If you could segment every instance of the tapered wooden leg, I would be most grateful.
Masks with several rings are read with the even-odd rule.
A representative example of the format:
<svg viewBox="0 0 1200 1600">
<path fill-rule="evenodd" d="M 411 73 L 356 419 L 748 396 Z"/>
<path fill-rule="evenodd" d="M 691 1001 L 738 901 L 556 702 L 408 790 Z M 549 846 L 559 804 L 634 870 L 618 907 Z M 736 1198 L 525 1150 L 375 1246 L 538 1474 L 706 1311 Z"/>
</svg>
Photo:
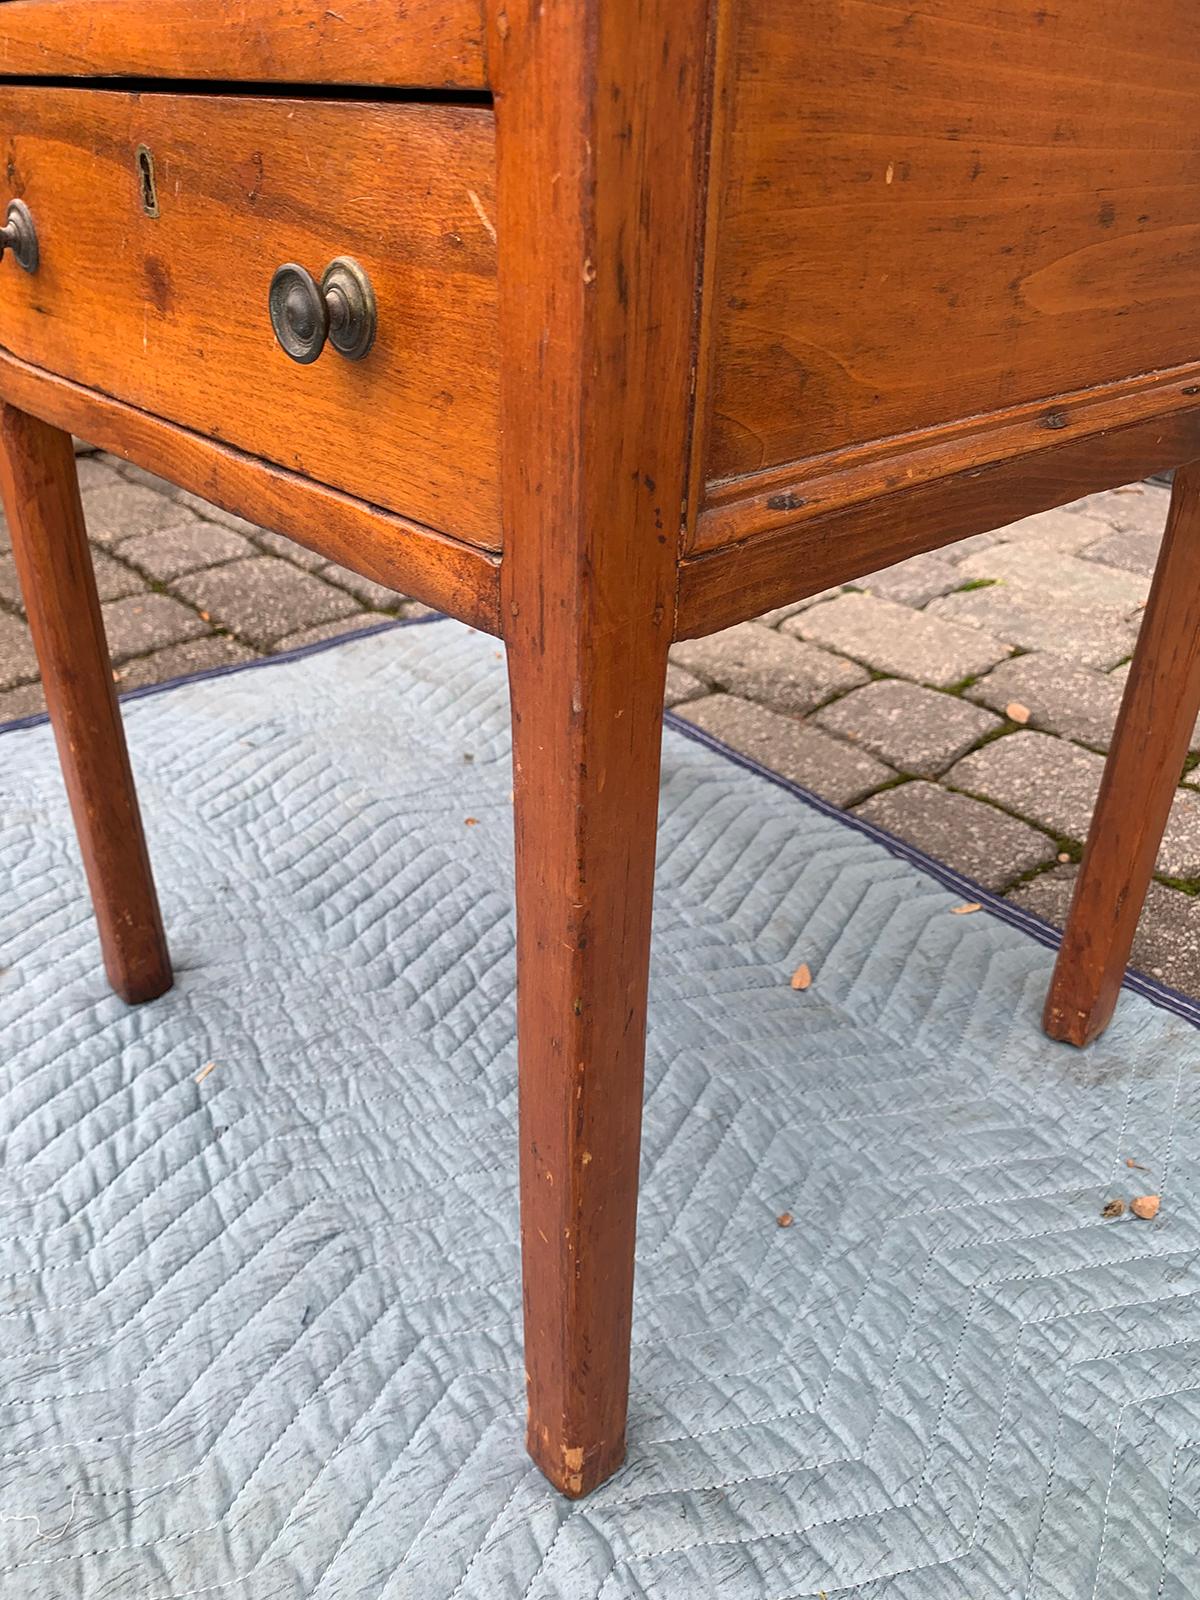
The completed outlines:
<svg viewBox="0 0 1200 1600">
<path fill-rule="evenodd" d="M 153 999 L 171 986 L 172 974 L 116 698 L 80 500 L 72 441 L 69 435 L 6 404 L 0 408 L 0 484 L 12 538 L 14 556 L 96 916 L 106 971 L 115 990 L 130 1003 Z"/>
<path fill-rule="evenodd" d="M 1114 1010 L 1140 914 L 1200 706 L 1200 462 L 1177 471 L 1165 535 L 1100 790 L 1067 925 L 1045 1007 L 1044 1026 L 1050 1037 L 1083 1046 L 1103 1032 Z"/>
<path fill-rule="evenodd" d="M 496 93 L 499 265 L 502 520 L 501 609 L 514 713 L 521 1175 L 529 1450 L 550 1481 L 571 1497 L 587 1493 L 614 1470 L 624 1455 L 647 980 L 662 702 L 678 585 L 678 556 L 689 491 L 689 430 L 694 393 L 709 9 L 705 0 L 578 0 L 575 5 L 509 0 L 489 9 L 489 66 Z"/>
<path fill-rule="evenodd" d="M 529 1451 L 551 1482 L 572 1498 L 586 1493 L 613 1472 L 624 1457 L 650 936 L 666 645 L 665 630 L 647 625 L 641 639 L 618 635 L 573 677 L 552 670 L 564 653 L 553 641 L 545 655 L 509 648 L 515 751 L 521 1197 Z"/>
</svg>

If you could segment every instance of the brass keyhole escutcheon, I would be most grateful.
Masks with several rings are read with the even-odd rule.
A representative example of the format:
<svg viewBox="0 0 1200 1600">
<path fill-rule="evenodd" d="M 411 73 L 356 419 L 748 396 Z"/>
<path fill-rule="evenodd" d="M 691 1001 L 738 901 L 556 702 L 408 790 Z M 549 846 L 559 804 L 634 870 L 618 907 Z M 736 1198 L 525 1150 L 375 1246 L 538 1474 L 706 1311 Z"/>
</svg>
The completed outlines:
<svg viewBox="0 0 1200 1600">
<path fill-rule="evenodd" d="M 143 211 L 149 218 L 156 218 L 160 215 L 157 192 L 153 156 L 146 145 L 138 145 L 136 156 L 140 198 Z"/>
<path fill-rule="evenodd" d="M 273 275 L 269 295 L 269 311 L 276 338 L 287 355 L 299 364 L 311 364 L 319 357 L 327 341 L 348 360 L 362 360 L 371 349 L 376 335 L 377 317 L 375 298 L 368 275 L 356 261 L 344 257 L 335 259 L 324 272 L 319 286 L 307 270 L 293 262 L 282 265 Z"/>
</svg>

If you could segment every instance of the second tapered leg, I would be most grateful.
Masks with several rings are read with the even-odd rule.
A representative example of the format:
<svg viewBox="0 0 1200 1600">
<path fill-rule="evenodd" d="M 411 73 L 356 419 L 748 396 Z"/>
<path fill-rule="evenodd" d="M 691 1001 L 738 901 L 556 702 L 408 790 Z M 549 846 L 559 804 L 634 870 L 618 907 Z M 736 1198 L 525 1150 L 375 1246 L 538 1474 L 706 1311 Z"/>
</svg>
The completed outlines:
<svg viewBox="0 0 1200 1600">
<path fill-rule="evenodd" d="M 1192 464 L 1176 474 L 1167 527 L 1098 798 L 1063 941 L 1045 1007 L 1044 1026 L 1049 1036 L 1082 1046 L 1102 1032 L 1111 1019 L 1200 705 L 1200 464 Z"/>
</svg>

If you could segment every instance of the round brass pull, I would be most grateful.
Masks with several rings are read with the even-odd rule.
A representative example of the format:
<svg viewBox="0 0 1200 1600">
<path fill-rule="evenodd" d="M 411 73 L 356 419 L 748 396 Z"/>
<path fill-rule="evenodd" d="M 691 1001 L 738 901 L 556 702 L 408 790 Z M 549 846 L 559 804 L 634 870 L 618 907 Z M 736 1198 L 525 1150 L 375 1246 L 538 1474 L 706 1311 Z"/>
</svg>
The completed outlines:
<svg viewBox="0 0 1200 1600">
<path fill-rule="evenodd" d="M 7 209 L 6 224 L 0 231 L 0 260 L 7 249 L 11 251 L 19 266 L 28 273 L 36 273 L 39 263 L 39 249 L 37 236 L 31 213 L 22 200 L 12 200 Z"/>
<path fill-rule="evenodd" d="M 337 258 L 326 268 L 319 286 L 308 271 L 293 262 L 280 266 L 273 275 L 269 296 L 270 317 L 277 340 L 287 355 L 299 364 L 310 364 L 320 356 L 327 340 L 345 358 L 358 361 L 367 355 L 376 337 L 377 315 L 374 293 L 366 272 L 353 259 Z"/>
</svg>

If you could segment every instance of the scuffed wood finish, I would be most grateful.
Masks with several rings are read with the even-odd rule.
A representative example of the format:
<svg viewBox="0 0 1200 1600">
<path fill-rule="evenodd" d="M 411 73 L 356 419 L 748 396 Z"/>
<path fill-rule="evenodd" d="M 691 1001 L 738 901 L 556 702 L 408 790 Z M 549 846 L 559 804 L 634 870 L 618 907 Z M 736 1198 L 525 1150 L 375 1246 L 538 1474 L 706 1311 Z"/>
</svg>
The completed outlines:
<svg viewBox="0 0 1200 1600">
<path fill-rule="evenodd" d="M 1200 463 L 1179 470 L 1175 479 L 1166 532 L 1096 804 L 1090 833 L 1044 1012 L 1044 1027 L 1052 1037 L 1077 1045 L 1087 1044 L 1104 1030 L 1113 1014 L 1139 918 L 1200 707 Z"/>
<path fill-rule="evenodd" d="M 495 12 L 491 52 L 497 91 L 502 328 L 503 506 L 506 535 L 501 590 L 514 722 L 517 867 L 521 1189 L 529 1450 L 549 1480 L 571 1497 L 588 1493 L 624 1456 L 648 969 L 663 689 L 673 618 L 676 554 L 686 474 L 696 274 L 706 0 L 585 0 L 568 7 L 513 0 Z"/>
<path fill-rule="evenodd" d="M 455 536 L 493 548 L 499 539 L 493 119 L 490 110 L 462 107 L 0 87 L 0 118 L 11 193 L 28 203 L 38 229 L 42 264 L 32 277 L 4 262 L 0 344 L 28 361 Z M 267 309 L 268 286 L 276 266 L 295 260 L 316 276 L 339 254 L 356 258 L 370 274 L 380 309 L 377 341 L 365 360 L 347 361 L 328 346 L 313 366 L 296 366 L 277 345 Z M 138 160 L 140 145 L 152 154 L 159 215 L 145 214 Z"/>
<path fill-rule="evenodd" d="M 6 0 L 0 7 L 0 72 L 14 74 L 224 79 L 246 81 L 479 88 L 486 85 L 481 0 L 312 0 L 275 0 L 267 7 L 255 0 Z"/>
<path fill-rule="evenodd" d="M 907 557 L 1068 502 L 1093 491 L 1122 484 L 1195 457 L 1200 448 L 1200 410 L 1192 409 L 1163 418 L 1148 420 L 1077 439 L 1049 432 L 1042 450 L 952 475 L 933 474 L 910 485 L 878 480 L 876 492 L 843 508 L 800 521 L 785 509 L 780 526 L 746 543 L 725 545 L 681 562 L 676 631 L 678 638 L 702 636 L 879 569 Z"/>
<path fill-rule="evenodd" d="M 793 0 L 724 0 L 724 130 L 714 157 L 708 378 L 704 478 L 718 483 L 901 435 L 917 444 L 924 432 L 1193 362 L 1200 314 L 1200 40 L 1194 0 L 1157 0 L 1150 10 L 1121 0 L 921 0 L 898 8 L 886 0 L 812 6 Z M 974 419 L 964 428 L 960 471 L 969 466 Z"/>
<path fill-rule="evenodd" d="M 171 969 L 117 703 L 79 494 L 71 436 L 6 404 L 0 406 L 0 485 L 12 539 L 13 551 L 96 917 L 106 971 L 115 990 L 130 1004 L 153 999 L 171 987 Z"/>
<path fill-rule="evenodd" d="M 83 387 L 42 372 L 0 351 L 0 393 L 13 403 L 150 470 L 228 510 L 289 537 L 324 556 L 489 633 L 499 634 L 499 559 L 492 554 L 366 504 Z"/>
</svg>

